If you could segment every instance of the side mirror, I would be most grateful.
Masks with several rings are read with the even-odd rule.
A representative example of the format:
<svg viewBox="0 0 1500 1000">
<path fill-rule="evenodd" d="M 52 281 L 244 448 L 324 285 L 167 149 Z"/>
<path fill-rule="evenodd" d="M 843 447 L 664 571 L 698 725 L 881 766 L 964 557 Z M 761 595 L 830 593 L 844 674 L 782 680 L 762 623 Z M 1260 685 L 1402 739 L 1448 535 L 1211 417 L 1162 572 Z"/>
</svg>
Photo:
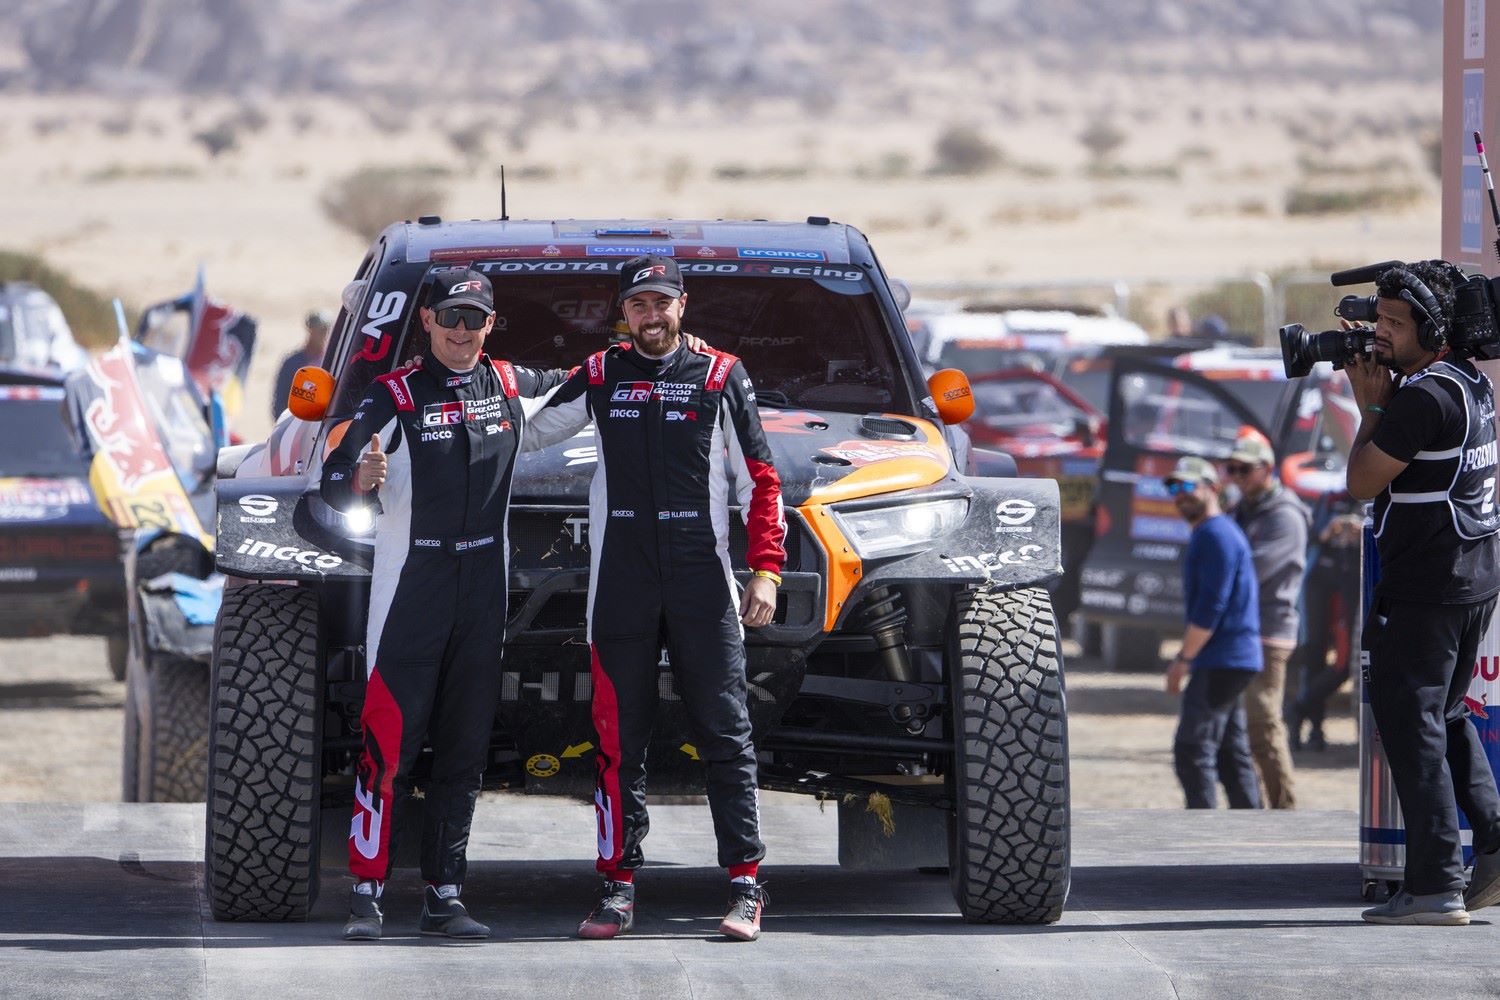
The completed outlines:
<svg viewBox="0 0 1500 1000">
<path fill-rule="evenodd" d="M 315 366 L 306 366 L 297 370 L 293 378 L 286 406 L 297 420 L 316 421 L 322 419 L 333 397 L 334 380 L 331 374 L 323 368 Z"/>
<path fill-rule="evenodd" d="M 948 368 L 937 371 L 928 379 L 928 387 L 939 415 L 945 424 L 956 424 L 968 419 L 974 412 L 974 401 L 967 376 L 959 369 Z"/>
</svg>

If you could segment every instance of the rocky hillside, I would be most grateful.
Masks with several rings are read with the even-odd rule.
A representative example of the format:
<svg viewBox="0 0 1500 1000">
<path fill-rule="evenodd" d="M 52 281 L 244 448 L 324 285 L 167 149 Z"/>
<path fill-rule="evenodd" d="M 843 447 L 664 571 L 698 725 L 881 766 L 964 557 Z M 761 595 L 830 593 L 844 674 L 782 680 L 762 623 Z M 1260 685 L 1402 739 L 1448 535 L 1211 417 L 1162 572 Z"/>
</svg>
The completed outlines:
<svg viewBox="0 0 1500 1000">
<path fill-rule="evenodd" d="M 523 109 L 573 100 L 626 109 L 635 101 L 685 95 L 723 103 L 787 97 L 812 110 L 855 100 L 900 110 L 906 93 L 937 77 L 980 89 L 1010 62 L 1029 61 L 1049 69 L 1098 69 L 1222 76 L 1383 74 L 1433 80 L 1440 60 L 1441 4 L 1430 0 L 931 0 L 916 5 L 880 0 L 754 0 L 750 3 L 691 0 L 454 0 L 438 5 L 397 0 L 9 0 L 0 35 L 0 87 L 14 91 L 102 91 L 116 94 L 213 91 L 239 95 L 322 92 L 354 95 L 475 94 L 514 100 Z"/>
</svg>

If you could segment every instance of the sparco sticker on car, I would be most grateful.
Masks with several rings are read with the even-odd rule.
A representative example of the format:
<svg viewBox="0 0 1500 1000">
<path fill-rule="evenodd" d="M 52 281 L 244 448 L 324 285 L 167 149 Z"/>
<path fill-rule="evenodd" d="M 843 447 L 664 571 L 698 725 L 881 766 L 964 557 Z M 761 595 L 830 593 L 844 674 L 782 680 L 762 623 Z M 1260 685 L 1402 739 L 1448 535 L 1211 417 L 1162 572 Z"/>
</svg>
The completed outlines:
<svg viewBox="0 0 1500 1000">
<path fill-rule="evenodd" d="M 999 502 L 995 509 L 996 533 L 1032 533 L 1030 523 L 1035 517 L 1037 509 L 1032 501 L 1021 498 L 1009 498 Z"/>
<path fill-rule="evenodd" d="M 252 494 L 240 498 L 239 505 L 243 513 L 240 519 L 241 523 L 274 523 L 274 515 L 278 509 L 279 505 L 277 500 L 271 496 L 259 494 Z"/>
</svg>

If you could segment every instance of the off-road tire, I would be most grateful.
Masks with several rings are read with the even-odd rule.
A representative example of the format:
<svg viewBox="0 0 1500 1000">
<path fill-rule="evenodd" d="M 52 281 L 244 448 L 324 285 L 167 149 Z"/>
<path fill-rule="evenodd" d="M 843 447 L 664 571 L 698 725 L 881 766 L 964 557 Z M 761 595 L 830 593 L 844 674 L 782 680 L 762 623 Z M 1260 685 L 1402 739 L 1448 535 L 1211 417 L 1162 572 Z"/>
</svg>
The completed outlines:
<svg viewBox="0 0 1500 1000">
<path fill-rule="evenodd" d="M 315 591 L 285 586 L 252 585 L 225 590 L 216 630 L 213 676 L 206 842 L 206 883 L 215 919 L 264 921 L 305 920 L 315 902 L 318 888 L 323 683 L 318 660 L 318 599 Z"/>
<path fill-rule="evenodd" d="M 1070 820 L 1066 720 L 1062 662 L 1050 600 L 1044 588 L 1002 592 L 981 590 L 960 596 L 947 658 L 955 758 L 952 779 L 955 806 L 949 870 L 955 899 L 965 920 L 976 923 L 1051 923 L 1061 916 L 1070 886 Z"/>
<path fill-rule="evenodd" d="M 148 725 L 136 725 L 137 800 L 145 802 L 203 802 L 205 797 L 207 769 L 209 668 L 205 663 L 157 654 L 148 669 L 146 681 L 149 702 L 146 717 Z"/>
<path fill-rule="evenodd" d="M 1163 636 L 1154 629 L 1146 629 L 1112 623 L 1106 623 L 1101 626 L 1100 655 L 1107 669 L 1118 672 L 1146 672 L 1162 670 L 1160 651 Z"/>
</svg>

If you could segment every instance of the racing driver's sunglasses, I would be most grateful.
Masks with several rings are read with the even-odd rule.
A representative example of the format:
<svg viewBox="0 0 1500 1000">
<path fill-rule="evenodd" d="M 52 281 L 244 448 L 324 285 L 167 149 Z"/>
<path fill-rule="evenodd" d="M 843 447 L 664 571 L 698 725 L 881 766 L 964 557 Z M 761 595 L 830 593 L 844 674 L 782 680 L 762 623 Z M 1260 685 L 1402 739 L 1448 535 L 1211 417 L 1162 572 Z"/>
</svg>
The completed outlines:
<svg viewBox="0 0 1500 1000">
<path fill-rule="evenodd" d="M 471 331 L 481 329 L 489 317 L 483 310 L 461 307 L 449 307 L 436 311 L 435 318 L 437 324 L 445 328 L 456 328 L 461 323 L 465 329 Z"/>
</svg>

